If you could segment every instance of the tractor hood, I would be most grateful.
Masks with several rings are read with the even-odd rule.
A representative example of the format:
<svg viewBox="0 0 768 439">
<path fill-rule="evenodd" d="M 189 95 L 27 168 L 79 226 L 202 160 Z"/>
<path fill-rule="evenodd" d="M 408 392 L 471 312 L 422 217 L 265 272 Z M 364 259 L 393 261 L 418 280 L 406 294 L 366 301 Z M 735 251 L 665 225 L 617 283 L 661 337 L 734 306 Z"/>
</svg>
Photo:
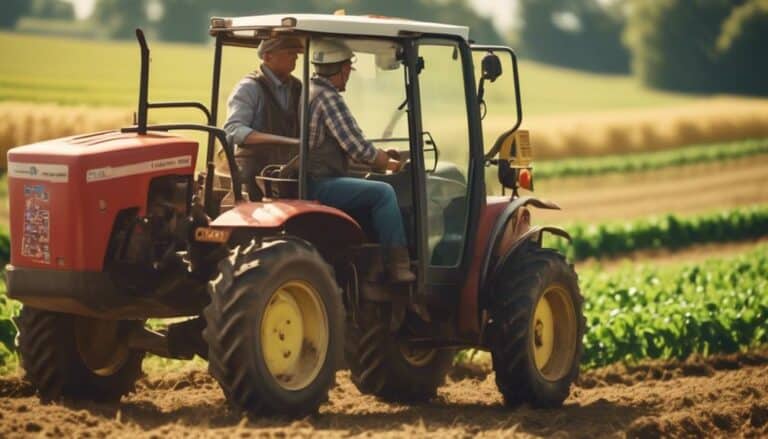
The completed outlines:
<svg viewBox="0 0 768 439">
<path fill-rule="evenodd" d="M 11 262 L 17 266 L 66 270 L 100 270 L 115 220 L 120 212 L 133 209 L 140 217 L 145 214 L 150 183 L 155 178 L 167 175 L 193 176 L 198 148 L 197 142 L 162 133 L 150 133 L 143 135 L 111 131 L 58 139 L 14 148 L 8 152 L 8 189 L 10 210 Z"/>
</svg>

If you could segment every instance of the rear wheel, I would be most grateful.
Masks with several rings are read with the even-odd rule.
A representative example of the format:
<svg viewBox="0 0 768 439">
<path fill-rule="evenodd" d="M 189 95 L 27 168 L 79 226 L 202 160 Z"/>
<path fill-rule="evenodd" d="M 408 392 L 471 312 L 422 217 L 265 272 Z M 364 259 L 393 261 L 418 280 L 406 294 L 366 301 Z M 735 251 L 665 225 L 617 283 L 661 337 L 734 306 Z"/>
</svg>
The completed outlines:
<svg viewBox="0 0 768 439">
<path fill-rule="evenodd" d="M 276 414 L 299 416 L 316 412 L 320 404 L 326 401 L 342 354 L 344 313 L 339 290 L 330 267 L 310 244 L 298 240 L 272 241 L 261 248 L 253 244 L 245 248 L 238 247 L 219 265 L 220 275 L 210 284 L 211 302 L 204 312 L 207 324 L 204 335 L 209 348 L 209 370 L 220 384 L 228 400 L 236 407 L 254 414 Z"/>
<path fill-rule="evenodd" d="M 395 339 L 395 335 L 389 332 L 389 315 L 387 306 L 368 304 L 358 317 L 358 324 L 347 323 L 346 359 L 350 369 L 352 381 L 362 393 L 375 395 L 385 400 L 395 402 L 417 402 L 429 400 L 436 395 L 437 388 L 443 384 L 447 373 L 452 364 L 455 351 L 451 349 L 438 349 L 417 347 Z"/>
<path fill-rule="evenodd" d="M 550 249 L 544 249 L 531 244 L 521 251 L 520 257 L 504 268 L 492 291 L 491 320 L 488 330 L 497 385 L 504 397 L 505 403 L 512 407 L 526 402 L 536 407 L 559 407 L 568 395 L 571 383 L 578 377 L 585 328 L 585 320 L 582 314 L 583 299 L 579 290 L 577 276 L 572 266 L 567 263 L 562 255 Z"/>
<path fill-rule="evenodd" d="M 140 321 L 126 321 L 104 320 L 40 310 L 24 306 L 17 320 L 19 331 L 18 344 L 23 366 L 27 379 L 35 386 L 42 400 L 56 400 L 63 397 L 101 401 L 115 401 L 134 389 L 136 380 L 142 375 L 141 364 L 144 356 L 143 352 L 131 350 L 128 346 L 127 339 L 130 332 L 144 324 Z"/>
</svg>

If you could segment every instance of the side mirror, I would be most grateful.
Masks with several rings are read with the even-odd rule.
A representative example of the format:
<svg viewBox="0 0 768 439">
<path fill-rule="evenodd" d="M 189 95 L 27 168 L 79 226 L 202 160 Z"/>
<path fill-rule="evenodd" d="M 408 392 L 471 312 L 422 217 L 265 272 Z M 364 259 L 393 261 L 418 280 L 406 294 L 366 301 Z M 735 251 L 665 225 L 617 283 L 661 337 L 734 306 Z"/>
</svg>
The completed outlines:
<svg viewBox="0 0 768 439">
<path fill-rule="evenodd" d="M 486 110 L 484 98 L 484 93 L 485 89 L 484 85 L 486 80 L 493 82 L 502 74 L 502 69 L 501 62 L 498 56 L 489 50 L 483 58 L 481 64 L 481 76 L 478 88 L 478 101 L 481 107 L 481 119 L 484 118 Z"/>
<path fill-rule="evenodd" d="M 501 62 L 498 56 L 490 51 L 483 57 L 481 65 L 482 69 L 482 74 L 481 78 L 484 80 L 488 80 L 493 83 L 502 73 L 502 69 Z"/>
</svg>

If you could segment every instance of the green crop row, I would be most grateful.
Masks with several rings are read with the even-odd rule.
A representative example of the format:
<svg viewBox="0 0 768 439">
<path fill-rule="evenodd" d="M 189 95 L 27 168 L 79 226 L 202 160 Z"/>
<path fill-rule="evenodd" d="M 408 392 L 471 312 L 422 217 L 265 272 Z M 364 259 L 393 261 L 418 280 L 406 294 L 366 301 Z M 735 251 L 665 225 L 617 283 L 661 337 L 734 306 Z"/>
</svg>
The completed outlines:
<svg viewBox="0 0 768 439">
<path fill-rule="evenodd" d="M 768 154 L 768 139 L 753 139 L 741 141 L 712 144 L 695 145 L 671 150 L 666 150 L 655 152 L 615 155 L 587 158 L 566 159 L 536 162 L 534 173 L 536 179 L 556 178 L 601 175 L 611 173 L 625 173 L 652 170 L 677 166 L 736 159 L 761 154 Z"/>
<path fill-rule="evenodd" d="M 566 227 L 573 239 L 570 244 L 560 238 L 546 243 L 568 255 L 571 260 L 582 260 L 592 257 L 609 257 L 642 249 L 676 249 L 700 243 L 730 242 L 768 236 L 768 206 L 754 206 L 689 217 L 681 217 L 673 214 L 628 222 L 621 222 L 592 225 L 578 223 Z"/>
<path fill-rule="evenodd" d="M 5 282 L 0 279 L 0 373 L 4 372 L 7 368 L 12 366 L 10 360 L 15 357 L 15 344 L 16 328 L 11 319 L 18 313 L 20 306 L 18 302 L 13 301 L 7 297 L 6 292 Z"/>
<path fill-rule="evenodd" d="M 768 342 L 768 246 L 763 245 L 752 251 L 731 259 L 707 261 L 701 264 L 659 269 L 651 266 L 631 267 L 612 273 L 590 271 L 580 274 L 581 288 L 585 295 L 585 311 L 588 329 L 585 339 L 584 365 L 588 367 L 600 366 L 618 361 L 630 361 L 645 358 L 684 358 L 693 353 L 729 353 Z"/>
<path fill-rule="evenodd" d="M 6 265 L 10 260 L 10 241 L 8 233 L 0 225 L 0 273 L 4 271 Z"/>
</svg>

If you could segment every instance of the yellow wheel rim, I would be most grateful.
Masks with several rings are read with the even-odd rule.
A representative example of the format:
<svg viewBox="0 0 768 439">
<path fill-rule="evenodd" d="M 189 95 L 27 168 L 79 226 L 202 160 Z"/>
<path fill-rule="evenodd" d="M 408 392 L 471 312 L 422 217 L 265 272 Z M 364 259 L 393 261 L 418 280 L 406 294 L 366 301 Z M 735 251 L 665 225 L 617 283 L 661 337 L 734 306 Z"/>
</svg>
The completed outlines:
<svg viewBox="0 0 768 439">
<path fill-rule="evenodd" d="M 288 281 L 275 290 L 269 299 L 263 315 L 260 327 L 260 339 L 262 351 L 267 368 L 278 384 L 286 390 L 299 390 L 308 386 L 318 375 L 326 357 L 329 337 L 328 332 L 329 327 L 326 310 L 317 291 L 308 283 L 301 281 Z"/>
<path fill-rule="evenodd" d="M 427 366 L 437 353 L 437 349 L 421 348 L 417 348 L 407 344 L 400 344 L 400 351 L 406 361 L 412 365 L 418 367 Z"/>
<path fill-rule="evenodd" d="M 530 329 L 530 342 L 534 357 L 536 367 L 545 379 L 553 381 L 563 378 L 572 368 L 572 363 L 575 357 L 577 330 L 575 310 L 571 296 L 565 288 L 559 285 L 552 285 L 541 295 L 536 305 Z"/>
<path fill-rule="evenodd" d="M 74 331 L 76 346 L 84 365 L 95 374 L 101 376 L 111 376 L 121 368 L 129 358 L 130 350 L 121 333 L 121 322 L 114 320 L 104 320 L 77 316 L 74 321 Z"/>
</svg>

